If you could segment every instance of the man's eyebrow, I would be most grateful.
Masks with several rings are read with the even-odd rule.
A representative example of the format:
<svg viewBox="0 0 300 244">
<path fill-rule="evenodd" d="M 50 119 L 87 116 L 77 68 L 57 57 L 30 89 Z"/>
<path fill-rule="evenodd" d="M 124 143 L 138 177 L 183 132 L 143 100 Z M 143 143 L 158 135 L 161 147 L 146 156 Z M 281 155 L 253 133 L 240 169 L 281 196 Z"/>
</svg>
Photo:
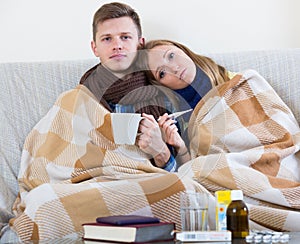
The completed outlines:
<svg viewBox="0 0 300 244">
<path fill-rule="evenodd" d="M 132 32 L 121 32 L 122 35 L 128 34 L 132 34 Z"/>
<path fill-rule="evenodd" d="M 112 36 L 112 34 L 110 33 L 106 33 L 108 34 L 104 34 L 100 35 L 100 38 Z M 128 31 L 129 32 L 122 32 L 118 34 L 120 35 L 131 35 L 132 33 Z"/>
<path fill-rule="evenodd" d="M 111 34 L 103 34 L 99 36 L 101 38 L 111 36 Z"/>
</svg>

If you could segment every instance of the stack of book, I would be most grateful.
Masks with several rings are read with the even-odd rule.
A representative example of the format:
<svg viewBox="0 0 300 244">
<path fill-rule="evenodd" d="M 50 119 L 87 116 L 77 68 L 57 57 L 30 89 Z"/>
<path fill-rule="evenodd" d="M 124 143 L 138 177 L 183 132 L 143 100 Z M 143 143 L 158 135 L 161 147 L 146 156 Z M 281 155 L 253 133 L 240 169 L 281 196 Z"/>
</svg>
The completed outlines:
<svg viewBox="0 0 300 244">
<path fill-rule="evenodd" d="M 173 241 L 175 236 L 174 233 L 175 228 L 175 224 L 171 222 L 161 222 L 158 218 L 145 216 L 133 215 L 119 215 L 113 216 L 101 217 L 97 218 L 95 223 L 87 223 L 83 224 L 84 235 L 83 236 L 83 240 L 87 243 L 90 241 L 105 241 L 114 242 L 135 243 L 162 242 Z"/>
</svg>

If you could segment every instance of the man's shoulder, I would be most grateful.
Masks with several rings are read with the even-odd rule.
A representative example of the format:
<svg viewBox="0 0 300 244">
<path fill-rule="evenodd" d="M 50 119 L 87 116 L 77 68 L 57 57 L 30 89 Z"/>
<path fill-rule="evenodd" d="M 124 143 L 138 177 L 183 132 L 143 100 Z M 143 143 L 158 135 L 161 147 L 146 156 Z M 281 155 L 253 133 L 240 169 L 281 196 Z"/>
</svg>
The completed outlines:
<svg viewBox="0 0 300 244">
<path fill-rule="evenodd" d="M 99 62 L 98 64 L 97 64 L 85 72 L 81 78 L 79 84 L 84 84 L 84 83 L 91 74 L 92 73 L 95 71 L 100 64 Z"/>
</svg>

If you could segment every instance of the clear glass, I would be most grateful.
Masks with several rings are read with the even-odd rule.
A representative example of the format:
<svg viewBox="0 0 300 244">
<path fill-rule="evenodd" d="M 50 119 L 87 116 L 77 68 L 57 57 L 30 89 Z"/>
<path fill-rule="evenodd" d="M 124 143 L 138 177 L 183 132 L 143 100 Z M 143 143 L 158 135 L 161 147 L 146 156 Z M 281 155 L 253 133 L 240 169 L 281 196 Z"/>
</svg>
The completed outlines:
<svg viewBox="0 0 300 244">
<path fill-rule="evenodd" d="M 115 107 L 115 113 L 135 113 L 135 106 L 132 104 L 116 104 Z"/>
<path fill-rule="evenodd" d="M 207 231 L 208 229 L 208 194 L 206 193 L 194 192 L 182 192 L 180 198 L 180 207 L 181 219 L 182 231 Z"/>
</svg>

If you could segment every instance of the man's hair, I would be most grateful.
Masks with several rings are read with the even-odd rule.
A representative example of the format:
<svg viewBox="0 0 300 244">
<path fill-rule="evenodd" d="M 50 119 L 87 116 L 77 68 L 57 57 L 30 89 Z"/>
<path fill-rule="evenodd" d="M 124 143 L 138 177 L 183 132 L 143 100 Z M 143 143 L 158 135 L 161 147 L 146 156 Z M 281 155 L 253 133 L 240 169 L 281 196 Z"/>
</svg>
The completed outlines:
<svg viewBox="0 0 300 244">
<path fill-rule="evenodd" d="M 105 4 L 100 7 L 96 12 L 94 15 L 93 22 L 93 40 L 95 41 L 96 38 L 97 28 L 98 23 L 102 23 L 107 20 L 115 18 L 126 17 L 130 17 L 133 21 L 136 26 L 138 33 L 138 38 L 142 37 L 142 31 L 141 26 L 140 19 L 136 11 L 133 9 L 128 5 L 121 3 L 117 2 L 113 2 L 111 3 Z"/>
</svg>

